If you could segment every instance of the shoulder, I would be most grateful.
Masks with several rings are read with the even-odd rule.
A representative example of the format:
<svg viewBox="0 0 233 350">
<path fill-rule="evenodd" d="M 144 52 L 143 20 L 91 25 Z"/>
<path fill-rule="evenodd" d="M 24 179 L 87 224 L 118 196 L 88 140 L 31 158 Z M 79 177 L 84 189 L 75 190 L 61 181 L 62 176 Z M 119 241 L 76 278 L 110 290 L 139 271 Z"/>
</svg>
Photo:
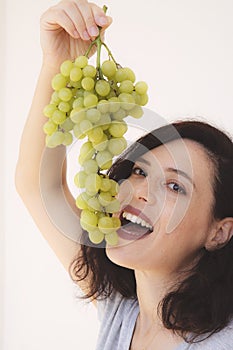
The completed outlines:
<svg viewBox="0 0 233 350">
<path fill-rule="evenodd" d="M 108 317 L 112 318 L 112 317 L 116 316 L 117 313 L 123 316 L 131 310 L 138 307 L 138 303 L 137 298 L 127 298 L 123 296 L 118 292 L 117 291 L 113 291 L 111 295 L 108 297 L 104 299 L 97 300 L 96 304 L 97 308 L 98 319 L 102 322 L 103 317 Z"/>
<path fill-rule="evenodd" d="M 197 339 L 204 339 L 198 343 L 193 344 L 193 348 L 191 345 L 190 349 L 201 350 L 232 350 L 233 348 L 233 318 L 228 324 L 228 325 L 221 330 L 215 333 L 208 337 L 207 337 L 209 333 L 204 335 Z"/>
</svg>

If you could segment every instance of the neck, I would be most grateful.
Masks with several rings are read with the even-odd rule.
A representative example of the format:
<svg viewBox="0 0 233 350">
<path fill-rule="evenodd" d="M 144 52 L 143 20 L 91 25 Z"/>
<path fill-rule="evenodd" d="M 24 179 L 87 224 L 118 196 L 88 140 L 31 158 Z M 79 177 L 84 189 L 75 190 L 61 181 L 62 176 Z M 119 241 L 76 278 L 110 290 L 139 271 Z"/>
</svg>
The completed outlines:
<svg viewBox="0 0 233 350">
<path fill-rule="evenodd" d="M 158 329 L 165 329 L 160 318 L 157 313 L 157 309 L 159 304 L 163 298 L 172 286 L 175 281 L 175 278 L 170 276 L 161 276 L 161 275 L 148 272 L 139 271 L 135 271 L 135 275 L 137 287 L 137 294 L 139 306 L 140 311 L 138 319 L 138 324 L 140 324 L 140 328 L 144 329 L 145 333 L 154 325 Z"/>
</svg>

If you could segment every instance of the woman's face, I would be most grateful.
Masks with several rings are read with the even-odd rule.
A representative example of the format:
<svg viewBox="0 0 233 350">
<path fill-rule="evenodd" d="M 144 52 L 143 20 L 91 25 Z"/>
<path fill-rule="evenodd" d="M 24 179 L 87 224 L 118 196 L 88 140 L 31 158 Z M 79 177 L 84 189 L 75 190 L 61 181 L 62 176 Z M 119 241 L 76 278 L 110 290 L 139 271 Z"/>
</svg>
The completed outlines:
<svg viewBox="0 0 233 350">
<path fill-rule="evenodd" d="M 212 187 L 214 174 L 212 165 L 201 145 L 188 139 L 172 141 L 147 152 L 135 162 L 130 177 L 121 183 L 118 197 L 121 204 L 121 210 L 115 215 L 121 218 L 124 211 L 127 219 L 123 221 L 124 226 L 118 231 L 119 237 L 119 242 L 117 246 L 106 248 L 107 255 L 115 264 L 138 270 L 151 270 L 163 273 L 170 273 L 178 271 L 192 263 L 204 246 L 212 224 L 211 209 L 214 200 Z M 150 230 L 146 227 L 142 228 L 141 223 L 146 226 L 146 222 L 151 225 Z M 145 222 L 131 223 L 139 217 L 138 221 L 144 219 Z"/>
</svg>

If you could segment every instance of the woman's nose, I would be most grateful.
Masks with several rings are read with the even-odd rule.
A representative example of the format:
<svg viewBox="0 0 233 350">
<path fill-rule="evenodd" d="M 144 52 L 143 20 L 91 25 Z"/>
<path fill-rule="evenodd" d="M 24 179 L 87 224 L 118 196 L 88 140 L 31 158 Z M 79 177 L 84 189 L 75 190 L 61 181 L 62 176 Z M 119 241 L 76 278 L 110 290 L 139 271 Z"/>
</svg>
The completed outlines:
<svg viewBox="0 0 233 350">
<path fill-rule="evenodd" d="M 136 201 L 137 200 L 145 202 L 149 202 L 150 198 L 151 200 L 151 195 L 149 194 L 149 190 L 148 181 L 146 177 L 144 180 L 139 183 L 141 184 L 135 184 L 133 189 L 134 193 L 134 197 Z"/>
</svg>

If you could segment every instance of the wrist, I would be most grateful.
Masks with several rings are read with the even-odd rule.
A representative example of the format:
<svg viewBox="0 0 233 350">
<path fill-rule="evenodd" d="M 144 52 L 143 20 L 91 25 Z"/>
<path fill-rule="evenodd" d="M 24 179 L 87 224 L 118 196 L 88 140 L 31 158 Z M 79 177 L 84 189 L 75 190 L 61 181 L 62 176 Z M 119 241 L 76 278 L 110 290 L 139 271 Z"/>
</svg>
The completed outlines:
<svg viewBox="0 0 233 350">
<path fill-rule="evenodd" d="M 61 63 L 65 60 L 58 58 L 54 55 L 53 56 L 45 55 L 44 55 L 42 59 L 42 68 L 50 71 L 54 73 L 55 74 L 59 72 Z"/>
</svg>

